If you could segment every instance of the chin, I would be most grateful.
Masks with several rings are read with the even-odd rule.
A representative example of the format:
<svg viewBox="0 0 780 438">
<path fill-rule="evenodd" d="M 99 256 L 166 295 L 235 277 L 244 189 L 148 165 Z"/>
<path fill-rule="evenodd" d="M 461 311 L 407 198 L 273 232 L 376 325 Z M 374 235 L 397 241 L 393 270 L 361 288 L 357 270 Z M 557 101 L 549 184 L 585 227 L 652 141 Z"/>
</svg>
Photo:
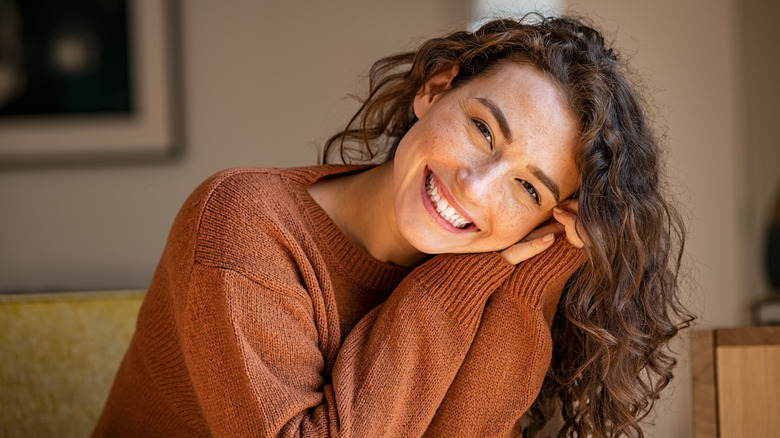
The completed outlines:
<svg viewBox="0 0 780 438">
<path fill-rule="evenodd" d="M 441 244 L 441 237 L 437 237 L 430 233 L 423 232 L 418 229 L 411 228 L 411 231 L 404 232 L 401 228 L 401 235 L 404 237 L 408 244 L 418 251 L 425 254 L 439 254 L 449 252 Z"/>
<path fill-rule="evenodd" d="M 489 252 L 480 250 L 479 249 L 453 245 L 442 245 L 442 241 L 438 240 L 433 241 L 429 239 L 422 239 L 424 240 L 410 241 L 417 250 L 423 253 L 432 255 L 439 254 L 461 254 L 472 253 Z"/>
</svg>

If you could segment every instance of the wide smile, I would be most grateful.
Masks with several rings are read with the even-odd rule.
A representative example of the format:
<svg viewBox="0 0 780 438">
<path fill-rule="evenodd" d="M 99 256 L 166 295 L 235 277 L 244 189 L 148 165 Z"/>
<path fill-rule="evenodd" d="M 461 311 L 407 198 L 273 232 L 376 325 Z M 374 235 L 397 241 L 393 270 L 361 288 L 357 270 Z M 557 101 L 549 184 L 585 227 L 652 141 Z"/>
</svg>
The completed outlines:
<svg viewBox="0 0 780 438">
<path fill-rule="evenodd" d="M 473 232 L 478 230 L 471 219 L 466 215 L 453 199 L 446 188 L 440 182 L 430 170 L 426 167 L 424 174 L 423 185 L 422 189 L 423 195 L 423 201 L 426 208 L 431 215 L 442 227 L 451 232 Z"/>
</svg>

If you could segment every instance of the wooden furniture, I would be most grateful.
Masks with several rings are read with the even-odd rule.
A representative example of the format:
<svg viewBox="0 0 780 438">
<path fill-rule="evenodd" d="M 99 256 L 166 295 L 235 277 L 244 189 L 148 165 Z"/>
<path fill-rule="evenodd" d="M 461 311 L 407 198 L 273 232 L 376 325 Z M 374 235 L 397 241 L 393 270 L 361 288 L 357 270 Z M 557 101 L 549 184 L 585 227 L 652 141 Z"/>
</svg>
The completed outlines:
<svg viewBox="0 0 780 438">
<path fill-rule="evenodd" d="M 780 326 L 742 328 L 695 331 L 691 334 L 691 358 L 694 406 L 694 429 L 696 438 L 780 437 Z"/>
</svg>

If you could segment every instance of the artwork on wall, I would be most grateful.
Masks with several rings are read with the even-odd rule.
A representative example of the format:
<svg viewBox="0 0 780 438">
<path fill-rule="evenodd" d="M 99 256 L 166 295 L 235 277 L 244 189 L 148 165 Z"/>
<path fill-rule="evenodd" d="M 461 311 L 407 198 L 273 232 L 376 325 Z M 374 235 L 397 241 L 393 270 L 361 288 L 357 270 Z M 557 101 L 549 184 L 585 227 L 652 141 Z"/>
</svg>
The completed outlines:
<svg viewBox="0 0 780 438">
<path fill-rule="evenodd" d="M 173 0 L 0 0 L 0 166 L 113 161 L 169 157 L 179 144 L 177 93 L 174 84 L 175 65 Z"/>
</svg>

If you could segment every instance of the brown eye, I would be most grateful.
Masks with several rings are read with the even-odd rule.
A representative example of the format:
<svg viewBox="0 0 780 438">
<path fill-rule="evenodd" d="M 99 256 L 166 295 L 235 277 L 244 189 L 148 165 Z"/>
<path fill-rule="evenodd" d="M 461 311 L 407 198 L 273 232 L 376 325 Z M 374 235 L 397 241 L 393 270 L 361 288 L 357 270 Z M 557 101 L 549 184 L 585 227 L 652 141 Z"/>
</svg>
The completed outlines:
<svg viewBox="0 0 780 438">
<path fill-rule="evenodd" d="M 540 201 L 538 193 L 532 184 L 524 180 L 519 180 L 529 194 L 533 197 L 537 204 L 540 204 Z"/>
<path fill-rule="evenodd" d="M 487 139 L 492 151 L 493 145 L 493 138 L 492 134 L 490 130 L 485 123 L 477 119 L 472 119 L 475 125 L 481 134 Z"/>
</svg>

